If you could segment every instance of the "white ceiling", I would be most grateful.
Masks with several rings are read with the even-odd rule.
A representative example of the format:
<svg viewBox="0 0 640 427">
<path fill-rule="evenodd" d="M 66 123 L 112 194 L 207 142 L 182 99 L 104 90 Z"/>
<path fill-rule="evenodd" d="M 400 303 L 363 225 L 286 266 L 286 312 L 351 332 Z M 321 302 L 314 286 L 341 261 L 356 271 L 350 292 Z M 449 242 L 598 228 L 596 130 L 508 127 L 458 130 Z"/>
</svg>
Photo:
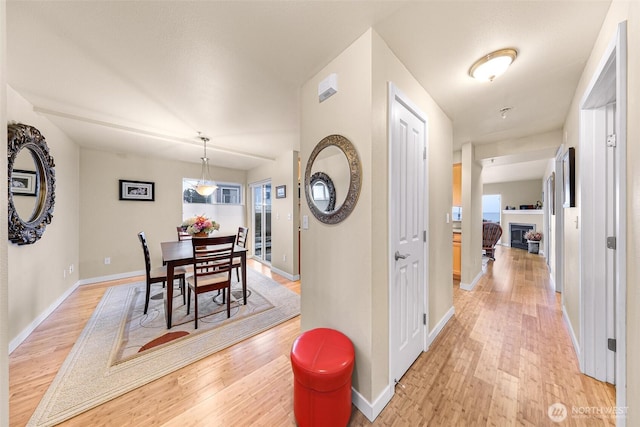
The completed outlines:
<svg viewBox="0 0 640 427">
<path fill-rule="evenodd" d="M 211 138 L 211 164 L 249 170 L 288 150 L 299 150 L 299 87 L 372 26 L 454 122 L 454 150 L 469 141 L 479 144 L 518 138 L 561 128 L 579 78 L 611 1 L 566 1 L 422 1 L 331 1 L 155 2 L 7 1 L 8 83 L 80 145 L 115 151 L 152 155 L 197 162 L 203 151 L 196 137 L 198 130 Z M 520 55 L 506 74 L 491 83 L 479 83 L 468 77 L 467 70 L 477 58 L 502 47 L 515 47 Z M 506 119 L 499 117 L 501 107 L 512 107 Z"/>
</svg>

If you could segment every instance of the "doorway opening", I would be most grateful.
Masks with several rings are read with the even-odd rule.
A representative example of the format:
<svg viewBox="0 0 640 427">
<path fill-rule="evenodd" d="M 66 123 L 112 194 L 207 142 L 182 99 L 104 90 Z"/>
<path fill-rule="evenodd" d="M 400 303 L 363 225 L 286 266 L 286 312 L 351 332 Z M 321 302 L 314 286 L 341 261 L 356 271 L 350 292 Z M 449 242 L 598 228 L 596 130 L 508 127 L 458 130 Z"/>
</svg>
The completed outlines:
<svg viewBox="0 0 640 427">
<path fill-rule="evenodd" d="M 482 196 L 482 208 L 483 222 L 492 222 L 500 224 L 501 220 L 501 194 L 488 194 Z"/>
<path fill-rule="evenodd" d="M 581 371 L 590 376 L 616 385 L 616 407 L 626 407 L 626 179 L 626 122 L 627 114 L 626 99 L 627 63 L 626 22 L 619 24 L 617 33 L 609 46 L 582 99 L 580 110 L 580 216 L 582 223 L 580 230 L 580 341 L 577 347 Z M 617 420 L 624 425 L 624 417 Z"/>
<path fill-rule="evenodd" d="M 271 181 L 256 183 L 251 185 L 252 201 L 252 220 L 251 227 L 253 231 L 253 236 L 254 242 L 252 255 L 254 259 L 267 264 L 271 264 Z"/>
</svg>

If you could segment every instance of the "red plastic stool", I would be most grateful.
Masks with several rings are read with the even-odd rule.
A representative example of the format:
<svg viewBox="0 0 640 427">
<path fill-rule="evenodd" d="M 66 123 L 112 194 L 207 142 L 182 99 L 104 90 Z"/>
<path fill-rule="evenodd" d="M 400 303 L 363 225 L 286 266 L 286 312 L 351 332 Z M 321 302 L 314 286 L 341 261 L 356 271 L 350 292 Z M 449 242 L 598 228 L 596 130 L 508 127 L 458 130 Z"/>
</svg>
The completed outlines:
<svg viewBox="0 0 640 427">
<path fill-rule="evenodd" d="M 347 425 L 351 414 L 351 379 L 354 363 L 354 348 L 348 337 L 336 330 L 325 328 L 318 328 L 302 333 L 293 343 L 291 353 L 291 361 L 294 377 L 294 413 L 297 424 L 301 427 L 314 426 L 326 426 L 335 427 Z"/>
</svg>

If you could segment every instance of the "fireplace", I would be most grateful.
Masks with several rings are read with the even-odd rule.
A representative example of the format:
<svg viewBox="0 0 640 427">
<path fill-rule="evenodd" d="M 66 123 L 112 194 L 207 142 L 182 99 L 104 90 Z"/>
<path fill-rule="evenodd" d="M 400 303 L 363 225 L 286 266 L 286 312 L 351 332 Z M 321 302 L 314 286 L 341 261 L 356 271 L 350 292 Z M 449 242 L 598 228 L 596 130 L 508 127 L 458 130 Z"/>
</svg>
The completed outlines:
<svg viewBox="0 0 640 427">
<path fill-rule="evenodd" d="M 527 240 L 524 236 L 527 232 L 531 230 L 535 230 L 535 224 L 529 224 L 509 223 L 510 237 L 510 241 L 511 247 L 523 249 L 528 250 L 528 245 Z"/>
</svg>

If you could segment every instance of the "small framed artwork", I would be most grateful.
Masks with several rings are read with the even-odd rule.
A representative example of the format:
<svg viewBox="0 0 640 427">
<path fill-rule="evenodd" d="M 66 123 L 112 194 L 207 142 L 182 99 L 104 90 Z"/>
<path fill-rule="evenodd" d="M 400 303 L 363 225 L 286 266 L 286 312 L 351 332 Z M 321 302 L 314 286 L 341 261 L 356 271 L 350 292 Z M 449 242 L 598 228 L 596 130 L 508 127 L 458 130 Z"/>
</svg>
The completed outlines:
<svg viewBox="0 0 640 427">
<path fill-rule="evenodd" d="M 280 186 L 276 186 L 276 198 L 286 198 L 286 185 L 282 185 Z"/>
<path fill-rule="evenodd" d="M 155 182 L 149 182 L 125 180 L 119 180 L 119 199 L 122 200 L 147 201 L 154 201 L 155 192 L 154 190 Z"/>
<path fill-rule="evenodd" d="M 37 193 L 37 175 L 35 171 L 21 170 L 14 169 L 11 174 L 11 193 L 14 195 L 27 196 L 31 196 L 35 197 Z"/>
<path fill-rule="evenodd" d="M 575 198 L 575 148 L 570 147 L 563 157 L 563 208 L 576 207 Z"/>
</svg>

